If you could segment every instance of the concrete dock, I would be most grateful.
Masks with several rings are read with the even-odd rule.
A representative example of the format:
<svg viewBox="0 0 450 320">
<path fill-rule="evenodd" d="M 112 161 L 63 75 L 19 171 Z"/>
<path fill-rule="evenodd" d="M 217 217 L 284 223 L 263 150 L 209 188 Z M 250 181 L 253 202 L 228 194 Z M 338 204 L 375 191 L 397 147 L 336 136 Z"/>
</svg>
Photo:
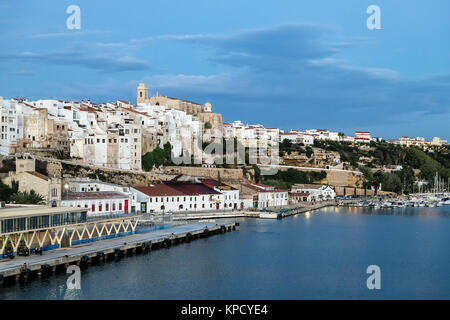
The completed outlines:
<svg viewBox="0 0 450 320">
<path fill-rule="evenodd" d="M 310 211 L 317 210 L 328 206 L 332 206 L 335 204 L 329 203 L 317 203 L 319 204 L 311 205 L 312 206 L 294 208 L 286 212 L 280 212 L 282 215 L 282 217 L 285 217 L 294 215 Z"/>
<path fill-rule="evenodd" d="M 165 229 L 105 240 L 98 241 L 87 244 L 45 252 L 42 256 L 38 255 L 32 255 L 25 257 L 19 256 L 13 259 L 4 259 L 0 260 L 0 283 L 13 279 L 16 280 L 27 279 L 31 276 L 35 275 L 40 276 L 44 274 L 50 274 L 61 268 L 66 269 L 70 264 L 83 265 L 88 265 L 93 262 L 102 262 L 108 259 L 121 257 L 138 252 L 144 252 L 155 248 L 166 247 L 183 242 L 189 242 L 195 239 L 229 231 L 235 230 L 239 224 L 234 222 L 196 222 Z"/>
</svg>

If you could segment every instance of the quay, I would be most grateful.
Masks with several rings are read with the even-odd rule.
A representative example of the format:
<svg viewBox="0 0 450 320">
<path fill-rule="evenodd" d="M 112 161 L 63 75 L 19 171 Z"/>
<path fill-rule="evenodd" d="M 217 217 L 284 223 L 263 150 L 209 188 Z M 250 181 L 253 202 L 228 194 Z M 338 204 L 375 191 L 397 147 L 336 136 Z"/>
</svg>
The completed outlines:
<svg viewBox="0 0 450 320">
<path fill-rule="evenodd" d="M 246 211 L 228 212 L 219 212 L 221 213 L 213 212 L 196 213 L 184 214 L 172 214 L 173 221 L 199 220 L 206 219 L 216 219 L 239 218 L 260 218 L 260 214 L 266 211 L 252 211 L 244 210 Z M 334 206 L 336 202 L 332 201 L 323 201 L 323 202 L 306 206 L 292 206 L 275 207 L 269 208 L 271 212 L 278 213 L 281 218 L 290 216 L 302 213 L 313 210 L 317 210 L 329 206 Z"/>
<path fill-rule="evenodd" d="M 235 230 L 239 223 L 233 222 L 196 222 L 165 229 L 144 233 L 134 234 L 122 237 L 94 242 L 87 244 L 58 249 L 49 251 L 42 255 L 32 255 L 25 257 L 19 256 L 12 260 L 8 259 L 0 260 L 0 283 L 12 280 L 25 280 L 30 278 L 30 276 L 41 276 L 45 274 L 51 274 L 59 270 L 66 270 L 70 265 L 87 266 L 92 263 L 100 263 L 110 259 L 115 259 L 123 257 L 127 255 L 144 252 L 154 249 L 171 246 L 180 243 L 217 234 Z"/>
<path fill-rule="evenodd" d="M 322 203 L 314 204 L 310 206 L 305 206 L 289 208 L 284 208 L 279 210 L 278 212 L 284 217 L 290 216 L 310 211 L 315 210 L 316 210 L 329 206 L 333 206 L 336 204 L 333 202 L 325 201 Z"/>
</svg>

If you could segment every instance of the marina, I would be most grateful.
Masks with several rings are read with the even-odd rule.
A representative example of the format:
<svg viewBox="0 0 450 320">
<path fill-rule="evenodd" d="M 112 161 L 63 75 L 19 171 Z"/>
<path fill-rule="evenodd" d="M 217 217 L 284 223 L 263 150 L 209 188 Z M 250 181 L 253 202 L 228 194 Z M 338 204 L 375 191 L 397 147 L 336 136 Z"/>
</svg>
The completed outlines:
<svg viewBox="0 0 450 320">
<path fill-rule="evenodd" d="M 238 218 L 239 230 L 231 235 L 209 237 L 174 246 L 167 250 L 152 250 L 150 254 L 131 254 L 125 259 L 116 259 L 104 264 L 93 263 L 81 272 L 81 290 L 67 290 L 66 283 L 68 275 L 63 272 L 31 281 L 20 281 L 0 289 L 0 299 L 336 299 L 448 299 L 450 291 L 448 249 L 448 230 L 450 226 L 450 213 L 447 207 L 407 207 L 396 210 L 376 209 L 365 207 L 327 207 L 282 219 L 257 219 Z M 368 290 L 366 286 L 367 275 L 366 268 L 372 264 L 380 265 L 382 273 L 382 290 Z"/>
<path fill-rule="evenodd" d="M 414 194 L 407 196 L 402 196 L 397 198 L 389 199 L 382 199 L 373 197 L 369 199 L 337 199 L 337 205 L 340 206 L 367 207 L 380 208 L 393 208 L 416 207 L 427 207 L 431 208 L 435 207 L 450 206 L 450 193 L 439 193 L 434 194 L 430 193 L 428 194 Z"/>
</svg>

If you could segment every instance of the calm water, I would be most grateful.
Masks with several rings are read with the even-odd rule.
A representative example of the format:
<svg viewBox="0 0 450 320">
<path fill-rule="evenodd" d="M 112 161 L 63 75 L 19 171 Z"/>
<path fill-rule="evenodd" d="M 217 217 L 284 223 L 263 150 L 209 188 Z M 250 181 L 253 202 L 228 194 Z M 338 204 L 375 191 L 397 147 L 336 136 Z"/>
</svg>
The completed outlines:
<svg viewBox="0 0 450 320">
<path fill-rule="evenodd" d="M 371 211 L 367 209 L 351 208 L 329 208 L 280 220 L 242 219 L 239 231 L 232 232 L 128 258 L 100 266 L 94 266 L 82 271 L 81 290 L 66 291 L 66 275 L 60 274 L 49 278 L 16 285 L 0 289 L 0 299 L 235 299 L 446 299 L 450 299 L 450 206 L 437 208 L 409 208 Z M 381 267 L 381 290 L 368 290 L 366 286 L 366 267 L 373 264 Z"/>
</svg>

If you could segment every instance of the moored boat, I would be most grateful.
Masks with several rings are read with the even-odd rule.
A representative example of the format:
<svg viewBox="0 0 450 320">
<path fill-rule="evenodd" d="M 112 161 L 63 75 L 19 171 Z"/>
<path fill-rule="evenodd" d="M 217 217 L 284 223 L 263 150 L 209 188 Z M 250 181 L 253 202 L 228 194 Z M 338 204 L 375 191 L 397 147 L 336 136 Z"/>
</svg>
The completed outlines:
<svg viewBox="0 0 450 320">
<path fill-rule="evenodd" d="M 259 218 L 266 219 L 279 219 L 281 218 L 281 214 L 276 212 L 260 212 L 259 217 Z"/>
</svg>

